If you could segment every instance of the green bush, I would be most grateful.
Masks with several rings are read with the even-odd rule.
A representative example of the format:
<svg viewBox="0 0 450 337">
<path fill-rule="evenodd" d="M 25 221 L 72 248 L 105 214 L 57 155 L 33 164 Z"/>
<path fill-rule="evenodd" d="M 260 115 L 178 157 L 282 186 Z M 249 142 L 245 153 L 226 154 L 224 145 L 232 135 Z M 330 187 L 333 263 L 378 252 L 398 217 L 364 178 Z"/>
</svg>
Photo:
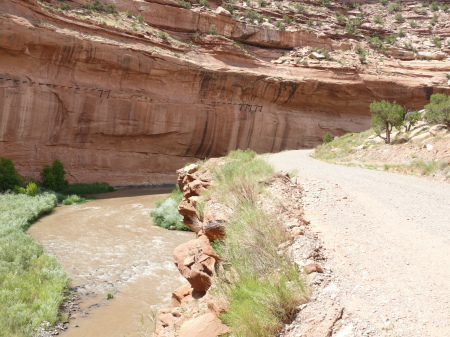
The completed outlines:
<svg viewBox="0 0 450 337">
<path fill-rule="evenodd" d="M 54 257 L 45 253 L 42 247 L 30 236 L 23 232 L 42 215 L 50 212 L 56 206 L 56 197 L 46 193 L 35 197 L 19 194 L 12 194 L 0 195 L 0 331 L 2 336 L 21 337 L 29 337 L 42 321 L 47 321 L 53 324 L 58 320 L 59 305 L 63 302 L 69 279 L 67 274 Z"/>
<path fill-rule="evenodd" d="M 93 4 L 91 5 L 91 9 L 97 11 L 101 11 L 99 12 L 105 11 L 104 5 L 105 4 L 98 0 L 95 0 Z"/>
<path fill-rule="evenodd" d="M 14 191 L 15 186 L 22 186 L 22 180 L 20 176 L 17 172 L 13 163 L 11 159 L 5 158 L 0 158 L 0 192 L 4 192 L 8 190 Z"/>
<path fill-rule="evenodd" d="M 68 195 L 71 194 L 75 194 L 84 197 L 95 194 L 104 193 L 115 191 L 115 190 L 110 184 L 103 182 L 101 183 L 75 183 L 69 185 L 63 189 L 63 193 Z"/>
<path fill-rule="evenodd" d="M 67 4 L 63 3 L 62 5 L 61 3 L 60 9 L 64 11 L 70 10 L 71 8 L 71 6 Z"/>
<path fill-rule="evenodd" d="M 19 194 L 25 194 L 29 196 L 36 196 L 38 192 L 38 188 L 37 184 L 33 181 L 29 183 L 28 183 L 26 187 L 26 188 L 21 187 L 17 186 L 15 187 L 14 191 Z"/>
<path fill-rule="evenodd" d="M 234 11 L 234 7 L 231 4 L 224 2 L 223 1 L 221 6 L 225 9 L 228 10 L 232 15 Z"/>
<path fill-rule="evenodd" d="M 62 202 L 63 205 L 80 204 L 84 203 L 87 201 L 86 199 L 81 197 L 77 195 L 70 195 L 66 197 Z"/>
<path fill-rule="evenodd" d="M 450 129 L 450 96 L 443 94 L 433 94 L 430 99 L 430 104 L 426 105 L 425 108 L 426 109 L 425 118 L 428 122 L 436 124 L 446 124 Z"/>
<path fill-rule="evenodd" d="M 422 119 L 422 115 L 420 112 L 416 111 L 412 112 L 408 112 L 405 117 L 405 125 L 406 131 L 410 131 L 411 127 L 413 126 Z"/>
<path fill-rule="evenodd" d="M 333 139 L 328 131 L 324 136 L 323 139 L 323 144 L 326 144 L 332 141 Z"/>
<path fill-rule="evenodd" d="M 171 193 L 168 198 L 160 201 L 156 202 L 156 207 L 150 210 L 149 214 L 155 223 L 159 226 L 170 230 L 172 226 L 177 230 L 189 231 L 191 230 L 188 226 L 184 225 L 181 221 L 183 217 L 178 213 L 178 206 L 181 201 L 183 197 L 182 192 L 178 189 L 174 189 Z"/>
<path fill-rule="evenodd" d="M 218 35 L 218 33 L 215 25 L 214 24 L 210 26 L 208 33 L 210 35 Z"/>
<path fill-rule="evenodd" d="M 384 22 L 384 21 L 381 16 L 382 15 L 376 15 L 374 18 L 374 23 L 379 24 L 383 24 Z"/>
<path fill-rule="evenodd" d="M 108 13 L 117 14 L 118 12 L 116 8 L 116 5 L 112 3 L 110 3 L 109 5 L 108 3 L 107 10 Z"/>
<path fill-rule="evenodd" d="M 55 160 L 52 166 L 45 166 L 41 172 L 42 184 L 45 188 L 55 191 L 59 192 L 64 190 L 68 186 L 68 182 L 65 179 L 66 170 L 65 172 L 63 164 L 60 160 Z"/>
</svg>

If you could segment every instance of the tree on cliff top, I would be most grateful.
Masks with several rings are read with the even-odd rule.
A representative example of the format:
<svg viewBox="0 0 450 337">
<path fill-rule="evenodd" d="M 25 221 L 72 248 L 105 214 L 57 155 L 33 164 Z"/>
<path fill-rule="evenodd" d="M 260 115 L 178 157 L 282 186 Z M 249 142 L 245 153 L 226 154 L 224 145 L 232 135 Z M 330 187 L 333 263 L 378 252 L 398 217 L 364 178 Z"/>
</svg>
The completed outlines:
<svg viewBox="0 0 450 337">
<path fill-rule="evenodd" d="M 405 113 L 404 108 L 395 102 L 391 102 L 383 100 L 381 101 L 375 101 L 370 104 L 370 109 L 372 116 L 371 121 L 372 127 L 378 136 L 385 140 L 386 144 L 390 144 L 390 135 L 392 131 L 393 127 L 399 128 L 403 124 Z M 381 132 L 385 132 L 385 137 L 381 136 Z"/>
<path fill-rule="evenodd" d="M 446 126 L 450 128 L 450 96 L 443 94 L 433 94 L 430 99 L 430 104 L 426 105 L 425 108 L 427 110 L 425 114 L 425 119 L 431 123 L 442 124 L 448 125 Z"/>
<path fill-rule="evenodd" d="M 54 191 L 61 191 L 68 186 L 68 181 L 64 177 L 66 173 L 64 169 L 63 163 L 59 160 L 55 160 L 52 166 L 45 166 L 41 172 L 42 184 L 44 187 L 50 189 Z"/>
</svg>

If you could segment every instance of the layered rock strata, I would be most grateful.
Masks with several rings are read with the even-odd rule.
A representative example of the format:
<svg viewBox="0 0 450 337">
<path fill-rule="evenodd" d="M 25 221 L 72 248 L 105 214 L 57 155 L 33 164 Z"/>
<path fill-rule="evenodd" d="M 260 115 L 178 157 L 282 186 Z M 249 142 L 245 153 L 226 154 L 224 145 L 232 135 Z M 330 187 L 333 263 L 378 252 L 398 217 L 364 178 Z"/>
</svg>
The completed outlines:
<svg viewBox="0 0 450 337">
<path fill-rule="evenodd" d="M 174 170 L 195 158 L 217 157 L 237 148 L 251 148 L 260 153 L 316 146 L 327 131 L 336 136 L 349 131 L 361 131 L 369 127 L 368 105 L 375 99 L 393 99 L 412 108 L 423 106 L 432 93 L 447 90 L 443 83 L 445 69 L 450 69 L 450 63 L 407 65 L 387 61 L 373 72 L 341 64 L 322 64 L 320 60 L 309 65 L 276 63 L 285 48 L 308 46 L 326 49 L 350 49 L 354 44 L 349 40 L 339 40 L 302 30 L 280 31 L 268 26 L 258 26 L 234 19 L 222 11 L 189 10 L 172 1 L 117 1 L 118 10 L 140 12 L 147 23 L 137 26 L 130 20 L 108 14 L 92 15 L 85 19 L 80 18 L 81 9 L 68 12 L 57 10 L 58 2 L 39 3 L 33 0 L 13 0 L 0 3 L 0 61 L 0 155 L 12 159 L 23 176 L 38 179 L 41 168 L 57 158 L 64 163 L 71 182 L 106 181 L 114 185 L 151 185 L 175 182 Z M 213 24 L 224 36 L 196 35 L 195 31 L 203 32 Z"/>
</svg>

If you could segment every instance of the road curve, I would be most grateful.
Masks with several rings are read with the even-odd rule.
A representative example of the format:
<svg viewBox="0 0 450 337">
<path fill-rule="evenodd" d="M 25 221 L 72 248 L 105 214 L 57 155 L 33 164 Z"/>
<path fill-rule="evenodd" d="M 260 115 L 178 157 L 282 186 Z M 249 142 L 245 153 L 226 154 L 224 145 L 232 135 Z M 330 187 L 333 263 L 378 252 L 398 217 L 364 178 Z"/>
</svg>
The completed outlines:
<svg viewBox="0 0 450 337">
<path fill-rule="evenodd" d="M 299 150 L 282 152 L 268 156 L 268 160 L 280 171 L 295 172 L 298 180 L 305 188 L 304 204 L 306 217 L 310 220 L 313 230 L 317 231 L 327 252 L 328 263 L 339 278 L 339 294 L 347 312 L 353 313 L 376 328 L 373 336 L 443 337 L 450 336 L 450 184 L 437 182 L 415 177 L 365 169 L 328 164 L 309 157 L 311 150 Z"/>
</svg>

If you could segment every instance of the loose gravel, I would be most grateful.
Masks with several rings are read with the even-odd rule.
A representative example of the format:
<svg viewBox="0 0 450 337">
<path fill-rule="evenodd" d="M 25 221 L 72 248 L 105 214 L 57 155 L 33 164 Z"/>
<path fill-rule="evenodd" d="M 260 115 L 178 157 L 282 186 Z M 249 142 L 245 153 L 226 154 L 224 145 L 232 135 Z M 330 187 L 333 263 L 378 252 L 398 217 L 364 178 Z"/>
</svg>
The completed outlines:
<svg viewBox="0 0 450 337">
<path fill-rule="evenodd" d="M 335 317 L 327 319 L 334 321 L 326 335 L 339 337 L 354 336 L 441 337 L 450 336 L 450 184 L 431 181 L 421 178 L 358 168 L 329 164 L 310 158 L 311 150 L 297 150 L 270 155 L 268 159 L 280 171 L 296 173 L 295 180 L 304 187 L 304 195 L 301 201 L 305 210 L 306 219 L 311 222 L 310 226 L 318 235 L 323 244 L 323 253 L 326 257 L 326 269 L 333 272 L 324 286 L 323 293 L 312 295 L 312 302 L 320 302 L 325 293 L 332 293 L 327 299 L 336 309 Z M 308 331 L 303 331 L 294 321 L 283 336 L 308 336 Z"/>
</svg>

